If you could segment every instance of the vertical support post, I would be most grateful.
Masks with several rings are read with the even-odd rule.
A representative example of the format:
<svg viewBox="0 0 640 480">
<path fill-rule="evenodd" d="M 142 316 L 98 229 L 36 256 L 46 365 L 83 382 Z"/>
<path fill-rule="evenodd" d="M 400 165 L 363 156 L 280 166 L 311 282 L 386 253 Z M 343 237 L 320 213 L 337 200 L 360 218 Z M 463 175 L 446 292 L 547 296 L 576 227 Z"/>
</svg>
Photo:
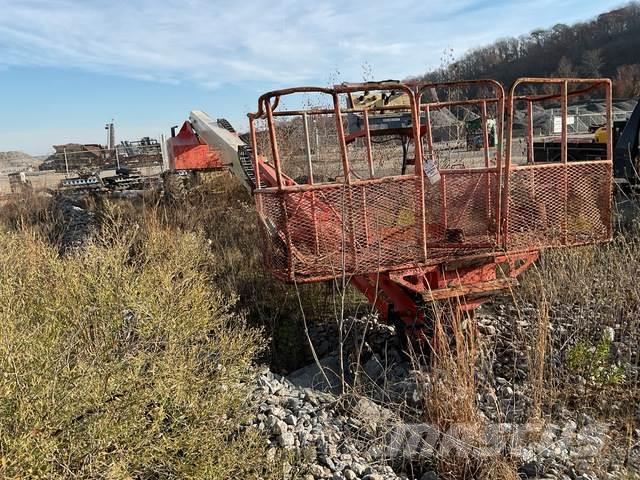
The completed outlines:
<svg viewBox="0 0 640 480">
<path fill-rule="evenodd" d="M 533 104 L 532 100 L 528 100 L 527 103 L 527 164 L 534 164 L 534 159 L 533 124 Z"/>
<path fill-rule="evenodd" d="M 496 219 L 497 224 L 496 233 L 496 245 L 504 247 L 501 243 L 502 237 L 502 227 L 503 221 L 502 216 L 502 202 L 505 195 L 503 188 L 504 183 L 503 158 L 504 138 L 505 104 L 504 91 L 501 86 L 496 86 L 497 97 L 496 108 L 497 112 L 496 119 L 496 168 L 497 180 Z"/>
<path fill-rule="evenodd" d="M 609 80 L 605 85 L 605 91 L 606 89 L 605 98 L 606 117 L 607 139 L 607 160 L 613 161 L 613 129 L 612 106 L 612 98 L 611 83 Z"/>
<path fill-rule="evenodd" d="M 428 155 L 428 159 L 435 161 L 430 115 L 430 105 L 426 104 L 424 108 L 425 116 L 425 134 L 427 141 Z M 441 200 L 440 205 L 441 210 L 440 213 L 440 222 L 444 229 L 446 229 L 446 185 L 445 174 L 441 174 L 441 178 L 439 187 Z"/>
<path fill-rule="evenodd" d="M 567 130 L 568 102 L 568 84 L 567 80 L 563 80 L 561 86 L 561 124 L 562 128 L 561 137 L 561 160 L 563 167 L 563 208 L 564 212 L 562 229 L 563 233 L 563 244 L 566 245 L 568 238 L 568 166 L 567 162 L 568 158 L 568 134 Z"/>
<path fill-rule="evenodd" d="M 306 154 L 309 174 L 307 181 L 309 185 L 314 185 L 313 166 L 310 145 L 310 139 L 308 121 L 308 116 L 307 112 L 303 112 L 302 116 L 303 118 L 303 124 L 305 139 Z M 312 221 L 314 233 L 314 248 L 316 255 L 319 255 L 319 236 L 317 218 L 315 200 L 315 192 L 312 188 L 308 193 L 310 196 Z M 306 195 L 307 193 L 302 194 Z"/>
<path fill-rule="evenodd" d="M 611 163 L 609 168 L 613 169 L 613 125 L 612 102 L 612 87 L 611 80 L 607 80 L 605 84 L 606 120 L 607 136 L 607 160 Z M 611 212 L 613 199 L 612 190 L 613 186 L 612 182 L 608 182 L 609 190 L 607 197 L 609 203 L 606 206 L 608 213 L 606 217 L 607 233 L 609 238 L 612 236 L 613 232 L 611 217 Z"/>
<path fill-rule="evenodd" d="M 344 131 L 344 126 L 342 120 L 338 94 L 334 92 L 333 94 L 334 110 L 334 114 L 336 123 L 339 145 L 343 167 L 343 172 L 345 176 L 345 181 L 348 186 L 351 182 L 351 176 Z"/>
<path fill-rule="evenodd" d="M 489 166 L 489 143 L 488 139 L 487 116 L 487 104 L 486 100 L 483 100 L 481 106 L 481 119 L 482 127 L 483 145 L 484 153 L 485 167 L 488 168 Z"/>
<path fill-rule="evenodd" d="M 487 110 L 487 103 L 484 99 L 481 104 L 481 120 L 482 126 L 483 148 L 484 152 L 485 168 L 489 168 L 490 164 L 489 153 L 488 123 Z M 487 232 L 488 232 L 491 219 L 491 211 L 490 207 L 491 201 L 491 191 L 490 193 L 491 179 L 490 174 L 487 172 L 483 174 L 485 177 L 485 202 L 487 226 Z"/>
<path fill-rule="evenodd" d="M 119 155 L 117 145 L 114 146 L 114 147 L 116 159 L 116 166 L 117 170 L 121 170 L 120 169 Z"/>
<path fill-rule="evenodd" d="M 505 145 L 505 149 L 503 174 L 504 182 L 502 191 L 501 208 L 501 216 L 502 216 L 500 229 L 502 233 L 502 245 L 504 249 L 508 250 L 509 206 L 511 166 L 512 150 L 513 118 L 514 102 L 515 92 L 519 82 L 515 82 L 512 86 L 507 97 L 506 108 L 507 133 Z"/>
<path fill-rule="evenodd" d="M 564 80 L 561 85 L 561 154 L 561 162 L 566 165 L 567 161 L 568 151 L 567 139 L 568 139 L 567 125 L 568 109 L 568 84 L 567 80 Z"/>
<path fill-rule="evenodd" d="M 308 123 L 308 116 L 307 112 L 303 112 L 302 116 L 303 118 L 303 126 L 305 138 L 306 156 L 308 165 L 309 175 L 308 179 L 308 183 L 312 185 L 314 183 L 313 172 L 313 168 L 311 155 L 310 142 Z"/>
<path fill-rule="evenodd" d="M 352 191 L 350 187 L 351 181 L 351 176 L 344 131 L 338 94 L 334 91 L 332 94 L 334 106 L 334 113 L 336 124 L 339 144 L 345 178 L 345 184 L 348 194 L 349 203 L 348 208 L 343 210 L 347 215 L 350 220 L 350 239 L 353 256 L 353 262 L 354 268 L 357 268 L 357 261 L 355 237 L 355 220 L 353 212 L 353 198 Z M 342 221 L 344 229 L 345 220 L 343 215 Z M 343 252 L 344 257 L 346 260 L 346 253 Z M 342 267 L 346 269 L 346 264 Z"/>
<path fill-rule="evenodd" d="M 420 223 L 421 248 L 424 261 L 427 262 L 427 249 L 426 216 L 425 193 L 425 181 L 424 177 L 422 144 L 420 112 L 420 92 L 407 91 L 407 95 L 409 96 L 411 108 L 414 146 L 414 170 L 418 186 L 418 194 L 417 202 L 419 203 Z"/>
<path fill-rule="evenodd" d="M 287 193 L 282 191 L 283 185 L 281 166 L 272 108 L 269 97 L 264 102 L 266 111 L 269 134 L 274 165 L 276 173 L 276 181 L 282 210 L 284 219 L 284 231 L 287 243 L 288 277 L 292 282 L 295 278 L 293 266 L 293 254 L 291 234 L 289 226 L 289 218 L 287 208 Z"/>
<path fill-rule="evenodd" d="M 264 103 L 267 116 L 268 127 L 271 147 L 276 174 L 276 178 L 278 189 L 281 190 L 283 186 L 281 167 L 280 158 L 278 148 L 273 115 L 272 107 L 270 101 L 270 99 L 266 99 Z"/>
<path fill-rule="evenodd" d="M 369 173 L 370 178 L 374 178 L 374 169 L 372 151 L 372 147 L 370 131 L 369 124 L 368 109 L 365 108 L 363 112 L 364 126 L 365 132 L 366 132 L 365 136 L 366 150 Z"/>
</svg>

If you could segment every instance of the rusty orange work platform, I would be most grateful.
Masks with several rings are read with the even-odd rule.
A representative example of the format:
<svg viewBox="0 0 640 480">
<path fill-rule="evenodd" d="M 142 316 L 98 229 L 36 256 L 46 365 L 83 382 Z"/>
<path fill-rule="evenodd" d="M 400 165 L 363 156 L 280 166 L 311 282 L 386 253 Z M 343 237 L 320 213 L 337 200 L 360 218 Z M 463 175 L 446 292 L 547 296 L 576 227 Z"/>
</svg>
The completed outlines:
<svg viewBox="0 0 640 480">
<path fill-rule="evenodd" d="M 506 94 L 499 82 L 484 80 L 441 83 L 379 82 L 337 85 L 332 88 L 300 87 L 266 93 L 259 100 L 257 113 L 249 115 L 257 188 L 254 194 L 266 241 L 265 260 L 273 275 L 286 282 L 318 282 L 345 277 L 374 303 L 385 320 L 392 314 L 408 325 L 421 322 L 420 302 L 457 298 L 468 308 L 474 308 L 491 294 L 512 287 L 517 276 L 536 260 L 541 249 L 603 242 L 611 239 L 612 144 L 607 145 L 606 157 L 569 163 L 566 149 L 571 134 L 566 116 L 571 102 L 587 97 L 603 101 L 606 124 L 611 125 L 611 82 L 606 79 L 526 79 L 517 80 Z M 544 164 L 533 163 L 533 109 L 538 105 L 560 107 L 561 160 Z"/>
</svg>

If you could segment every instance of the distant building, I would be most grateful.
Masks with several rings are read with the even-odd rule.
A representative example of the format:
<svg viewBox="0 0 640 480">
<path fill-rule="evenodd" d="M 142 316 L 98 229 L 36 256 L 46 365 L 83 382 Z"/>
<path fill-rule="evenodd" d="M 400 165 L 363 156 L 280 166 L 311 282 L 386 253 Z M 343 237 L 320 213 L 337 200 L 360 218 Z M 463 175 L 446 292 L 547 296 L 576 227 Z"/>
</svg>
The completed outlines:
<svg viewBox="0 0 640 480">
<path fill-rule="evenodd" d="M 84 169 L 95 170 L 115 168 L 117 163 L 115 149 L 110 150 L 99 144 L 87 144 L 70 143 L 53 146 L 55 153 L 47 158 L 40 166 L 40 170 L 54 170 L 58 172 L 73 171 Z M 160 146 L 157 140 L 145 137 L 139 141 L 132 142 L 124 141 L 117 146 L 120 165 L 126 167 L 136 167 L 160 164 L 162 160 Z"/>
<path fill-rule="evenodd" d="M 60 172 L 65 172 L 68 164 L 68 170 L 76 170 L 82 168 L 92 168 L 101 167 L 110 162 L 110 152 L 106 152 L 105 147 L 98 144 L 86 144 L 68 143 L 70 144 L 54 145 L 55 153 L 47 158 L 40 167 L 40 170 L 54 170 Z"/>
</svg>

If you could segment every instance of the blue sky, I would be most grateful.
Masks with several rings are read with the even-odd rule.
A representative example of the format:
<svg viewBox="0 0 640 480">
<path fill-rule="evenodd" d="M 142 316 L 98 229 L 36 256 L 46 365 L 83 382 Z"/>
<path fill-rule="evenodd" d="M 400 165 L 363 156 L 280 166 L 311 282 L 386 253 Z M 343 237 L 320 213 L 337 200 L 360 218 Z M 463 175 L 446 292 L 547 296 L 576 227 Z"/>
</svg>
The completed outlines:
<svg viewBox="0 0 640 480">
<path fill-rule="evenodd" d="M 439 66 L 444 49 L 452 48 L 456 55 L 504 36 L 519 36 L 536 28 L 585 20 L 624 3 L 616 0 L 396 0 L 390 2 L 322 0 L 316 1 L 271 0 L 243 1 L 197 0 L 0 0 L 0 150 L 22 150 L 32 154 L 46 154 L 54 143 L 105 141 L 104 123 L 114 118 L 118 140 L 157 135 L 182 122 L 192 109 L 203 109 L 215 117 L 226 117 L 240 129 L 246 127 L 246 112 L 255 110 L 257 97 L 266 90 L 303 84 L 325 86 L 335 81 L 362 81 L 364 64 L 369 65 L 375 79 L 405 78 Z"/>
</svg>

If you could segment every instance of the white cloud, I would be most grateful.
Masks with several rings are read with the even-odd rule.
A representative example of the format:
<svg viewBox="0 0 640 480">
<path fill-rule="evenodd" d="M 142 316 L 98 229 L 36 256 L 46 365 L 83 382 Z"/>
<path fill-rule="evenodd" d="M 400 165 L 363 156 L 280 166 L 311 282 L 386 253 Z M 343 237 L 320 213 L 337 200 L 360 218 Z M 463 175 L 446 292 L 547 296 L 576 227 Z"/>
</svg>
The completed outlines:
<svg viewBox="0 0 640 480">
<path fill-rule="evenodd" d="M 376 75 L 401 77 L 417 73 L 437 63 L 443 48 L 451 46 L 460 51 L 510 32 L 514 28 L 532 28 L 536 26 L 536 9 L 543 12 L 549 2 L 488 2 L 469 0 L 394 1 L 380 5 L 365 0 L 305 2 L 291 0 L 275 1 L 262 0 L 244 1 L 171 0 L 160 2 L 153 0 L 104 1 L 94 0 L 2 0 L 0 23 L 0 65 L 47 66 L 55 65 L 164 81 L 192 81 L 208 87 L 236 82 L 271 82 L 291 84 L 324 78 L 329 70 L 337 68 L 345 75 L 357 75 L 363 62 L 371 64 Z M 556 2 L 555 16 L 564 11 L 560 2 Z M 602 2 L 598 2 L 597 9 L 603 9 Z M 521 14 L 527 7 L 528 15 Z"/>
<path fill-rule="evenodd" d="M 331 70 L 338 69 L 347 80 L 358 80 L 364 61 L 372 65 L 375 76 L 398 78 L 417 73 L 437 64 L 444 47 L 454 47 L 457 52 L 508 33 L 525 33 L 544 17 L 534 15 L 537 8 L 542 15 L 550 0 L 533 3 L 518 1 L 504 2 L 486 2 L 475 0 L 442 0 L 420 1 L 400 0 L 379 5 L 366 0 L 305 2 L 291 0 L 269 1 L 146 0 L 111 1 L 91 0 L 0 0 L 0 66 L 61 66 L 160 81 L 197 83 L 207 88 L 237 82 L 292 84 L 323 80 Z M 556 2 L 555 16 L 564 11 L 560 2 Z M 521 15 L 525 5 L 529 14 Z M 594 9 L 603 9 L 601 2 Z"/>
<path fill-rule="evenodd" d="M 445 48 L 452 48 L 456 56 L 501 37 L 525 34 L 535 28 L 587 19 L 625 0 L 419 0 L 395 0 L 391 2 L 320 0 L 313 1 L 285 0 L 0 0 L 0 71 L 17 67 L 64 67 L 70 70 L 95 72 L 154 82 L 197 85 L 201 90 L 215 90 L 217 95 L 234 97 L 229 86 L 240 86 L 234 92 L 255 92 L 256 97 L 230 100 L 224 115 L 239 123 L 245 120 L 242 112 L 252 109 L 258 94 L 271 89 L 302 84 L 323 86 L 333 82 L 362 80 L 364 71 L 369 79 L 402 79 L 438 66 Z M 33 135 L 4 129 L 0 136 L 2 145 L 33 145 Z M 60 140 L 60 133 L 50 129 L 50 134 L 42 133 L 38 140 L 44 147 Z M 130 128 L 127 134 L 131 139 L 139 132 Z"/>
</svg>

